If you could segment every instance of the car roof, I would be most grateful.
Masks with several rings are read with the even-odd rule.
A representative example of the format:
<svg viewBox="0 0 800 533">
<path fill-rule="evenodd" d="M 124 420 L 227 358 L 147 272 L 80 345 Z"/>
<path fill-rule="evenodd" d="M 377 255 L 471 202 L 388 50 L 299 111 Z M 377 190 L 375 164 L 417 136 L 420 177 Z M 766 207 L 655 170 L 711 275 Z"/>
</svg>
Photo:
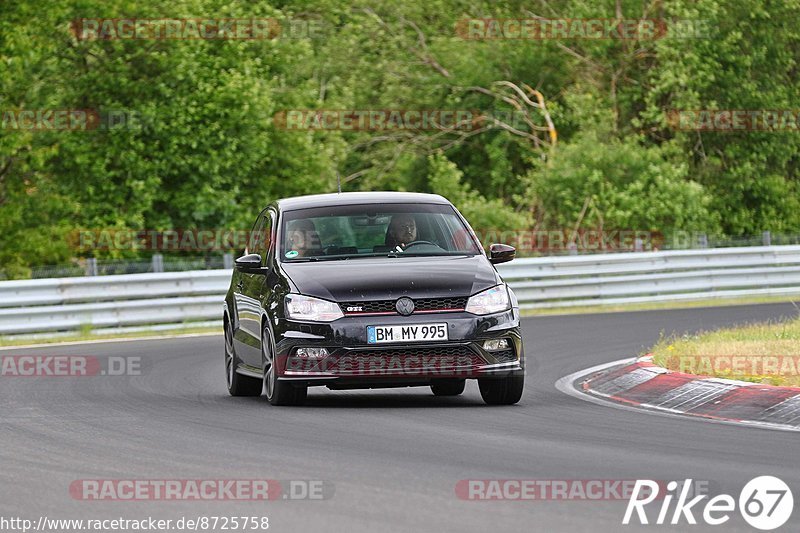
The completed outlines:
<svg viewBox="0 0 800 533">
<path fill-rule="evenodd" d="M 308 208 L 344 205 L 369 204 L 406 203 L 451 204 L 448 200 L 437 194 L 404 192 L 380 191 L 382 192 L 357 192 L 335 193 L 300 196 L 282 199 L 277 201 L 278 209 L 283 211 Z"/>
</svg>

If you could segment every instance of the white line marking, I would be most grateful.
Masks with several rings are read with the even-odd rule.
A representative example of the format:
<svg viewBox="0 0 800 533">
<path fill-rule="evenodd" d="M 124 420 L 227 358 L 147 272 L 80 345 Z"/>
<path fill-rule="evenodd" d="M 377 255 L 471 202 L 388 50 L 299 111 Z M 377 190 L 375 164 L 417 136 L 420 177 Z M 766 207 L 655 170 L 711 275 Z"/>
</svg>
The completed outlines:
<svg viewBox="0 0 800 533">
<path fill-rule="evenodd" d="M 216 332 L 183 334 L 157 336 L 159 335 L 140 337 L 130 337 L 113 339 L 97 339 L 81 341 L 71 341 L 22 345 L 1 346 L 0 351 L 23 349 L 51 347 L 90 344 L 99 344 L 108 343 L 127 342 L 176 339 L 210 336 L 218 336 L 222 338 L 223 334 L 221 330 L 220 332 Z"/>
</svg>

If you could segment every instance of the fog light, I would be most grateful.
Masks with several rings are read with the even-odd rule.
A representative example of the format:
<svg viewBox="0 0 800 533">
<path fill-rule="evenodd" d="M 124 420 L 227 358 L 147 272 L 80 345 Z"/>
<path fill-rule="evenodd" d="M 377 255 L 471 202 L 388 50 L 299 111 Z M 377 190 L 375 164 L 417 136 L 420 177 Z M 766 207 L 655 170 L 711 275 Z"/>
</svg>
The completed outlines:
<svg viewBox="0 0 800 533">
<path fill-rule="evenodd" d="M 489 352 L 505 350 L 508 349 L 509 345 L 508 339 L 502 338 L 504 339 L 496 339 L 488 340 L 484 341 L 483 346 L 484 349 Z"/>
<path fill-rule="evenodd" d="M 304 359 L 319 359 L 327 357 L 329 354 L 328 350 L 325 348 L 308 347 L 310 348 L 298 348 L 295 353 L 296 357 Z"/>
</svg>

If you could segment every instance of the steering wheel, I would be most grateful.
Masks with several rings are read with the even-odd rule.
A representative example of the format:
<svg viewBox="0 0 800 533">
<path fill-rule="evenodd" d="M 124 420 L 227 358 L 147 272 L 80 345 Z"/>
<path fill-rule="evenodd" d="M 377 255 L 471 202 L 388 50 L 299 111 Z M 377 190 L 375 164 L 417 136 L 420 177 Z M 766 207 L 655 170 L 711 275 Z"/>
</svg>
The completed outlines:
<svg viewBox="0 0 800 533">
<path fill-rule="evenodd" d="M 411 247 L 417 245 L 425 244 L 438 247 L 441 248 L 440 246 L 432 242 L 424 240 L 418 240 L 410 243 L 405 246 L 404 250 L 406 250 Z"/>
</svg>

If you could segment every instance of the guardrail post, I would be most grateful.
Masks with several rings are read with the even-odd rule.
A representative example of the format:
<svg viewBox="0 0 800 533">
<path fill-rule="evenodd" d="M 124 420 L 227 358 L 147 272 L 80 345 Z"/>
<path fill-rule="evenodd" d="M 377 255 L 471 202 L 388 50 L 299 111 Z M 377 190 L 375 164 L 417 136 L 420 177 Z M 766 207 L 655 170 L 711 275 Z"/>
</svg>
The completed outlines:
<svg viewBox="0 0 800 533">
<path fill-rule="evenodd" d="M 762 244 L 765 246 L 770 246 L 771 244 L 771 235 L 770 231 L 763 231 L 762 234 Z"/>
<path fill-rule="evenodd" d="M 703 233 L 698 235 L 698 244 L 700 248 L 704 249 L 708 248 L 708 239 L 707 235 Z"/>
<path fill-rule="evenodd" d="M 159 273 L 164 272 L 163 255 L 159 254 L 154 254 L 152 257 L 152 268 L 153 272 Z"/>
<path fill-rule="evenodd" d="M 85 271 L 87 276 L 97 276 L 98 274 L 97 263 L 97 259 L 93 257 L 89 257 L 91 258 L 87 258 L 86 263 Z"/>
<path fill-rule="evenodd" d="M 233 257 L 231 253 L 227 253 L 223 254 L 223 267 L 226 269 L 232 269 L 234 264 Z"/>
</svg>

